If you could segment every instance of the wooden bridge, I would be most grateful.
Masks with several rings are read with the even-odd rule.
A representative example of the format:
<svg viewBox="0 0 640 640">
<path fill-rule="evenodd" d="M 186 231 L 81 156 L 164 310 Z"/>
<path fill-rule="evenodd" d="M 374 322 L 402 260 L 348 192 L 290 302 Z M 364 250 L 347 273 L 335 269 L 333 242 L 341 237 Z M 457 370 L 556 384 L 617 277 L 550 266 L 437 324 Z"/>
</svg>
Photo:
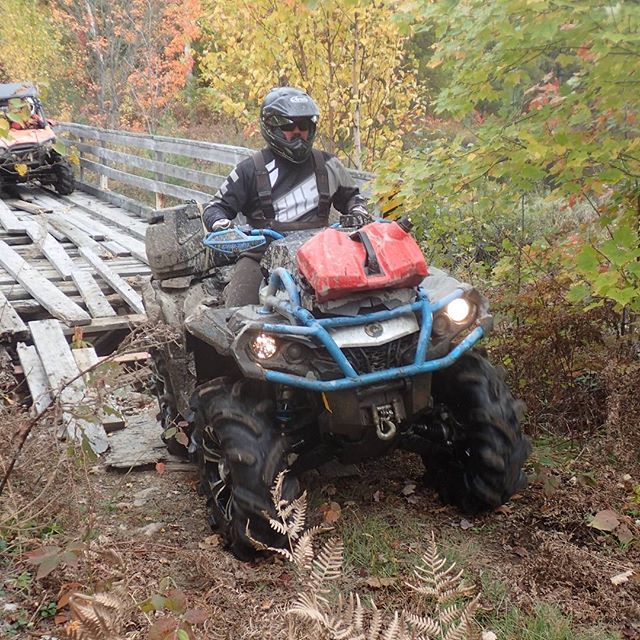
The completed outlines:
<svg viewBox="0 0 640 640">
<path fill-rule="evenodd" d="M 146 320 L 139 287 L 150 274 L 144 244 L 147 225 L 159 215 L 158 209 L 191 200 L 206 202 L 225 179 L 231 167 L 254 152 L 249 149 L 213 143 L 108 130 L 70 123 L 58 126 L 58 137 L 78 160 L 77 191 L 67 197 L 33 184 L 5 190 L 0 201 L 0 343 L 16 353 L 30 390 L 35 412 L 42 412 L 58 393 L 66 405 L 80 402 L 86 390 L 80 373 L 114 348 L 123 334 Z M 103 426 L 65 416 L 66 431 L 73 436 L 81 426 L 97 453 L 108 447 Z M 90 349 L 70 349 L 68 341 L 73 334 L 93 342 Z M 353 171 L 356 181 L 364 185 L 372 176 Z"/>
</svg>

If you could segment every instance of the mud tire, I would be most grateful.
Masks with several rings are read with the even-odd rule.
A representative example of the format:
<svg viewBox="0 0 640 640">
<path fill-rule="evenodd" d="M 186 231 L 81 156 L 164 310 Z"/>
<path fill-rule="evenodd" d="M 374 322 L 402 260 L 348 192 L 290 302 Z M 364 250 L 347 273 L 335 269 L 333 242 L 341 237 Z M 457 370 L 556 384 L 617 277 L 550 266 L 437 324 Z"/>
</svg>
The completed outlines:
<svg viewBox="0 0 640 640">
<path fill-rule="evenodd" d="M 227 547 L 240 560 L 250 560 L 261 554 L 255 547 L 247 533 L 248 524 L 251 538 L 271 547 L 282 547 L 287 540 L 271 528 L 265 514 L 276 516 L 270 492 L 279 473 L 286 468 L 287 440 L 275 424 L 275 404 L 265 384 L 248 380 L 233 381 L 222 377 L 197 390 L 191 403 L 195 414 L 195 437 L 201 477 L 201 491 L 206 497 L 211 525 L 219 530 Z M 299 482 L 290 474 L 286 475 L 283 488 L 283 498 L 291 501 L 300 495 Z"/>
<path fill-rule="evenodd" d="M 54 165 L 55 180 L 54 185 L 55 190 L 61 195 L 70 195 L 75 189 L 75 179 L 72 166 L 67 160 L 61 159 L 58 163 Z"/>
<path fill-rule="evenodd" d="M 165 355 L 157 351 L 152 353 L 153 385 L 159 408 L 159 418 L 162 429 L 161 438 L 170 454 L 184 458 L 189 458 L 188 447 L 178 441 L 175 436 L 167 436 L 167 431 L 174 429 L 181 429 L 181 425 L 185 420 L 178 411 L 175 397 L 170 386 L 167 382 L 170 377 L 166 366 Z M 190 432 L 183 430 L 188 437 Z"/>
<path fill-rule="evenodd" d="M 522 433 L 520 426 L 521 403 L 515 401 L 507 386 L 495 368 L 479 353 L 471 352 L 463 356 L 450 367 L 434 373 L 432 387 L 434 403 L 447 406 L 456 436 L 452 446 L 421 455 L 426 466 L 425 483 L 435 489 L 443 503 L 455 505 L 468 514 L 494 509 L 509 500 L 511 496 L 525 487 L 527 482 L 522 467 L 531 450 L 530 442 Z"/>
</svg>

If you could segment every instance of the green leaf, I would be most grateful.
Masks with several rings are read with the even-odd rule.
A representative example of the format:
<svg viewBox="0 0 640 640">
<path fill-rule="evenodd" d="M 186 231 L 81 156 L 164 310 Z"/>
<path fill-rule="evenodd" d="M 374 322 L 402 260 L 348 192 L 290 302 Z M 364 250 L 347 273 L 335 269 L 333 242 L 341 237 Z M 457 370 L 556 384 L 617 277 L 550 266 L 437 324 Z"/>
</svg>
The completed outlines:
<svg viewBox="0 0 640 640">
<path fill-rule="evenodd" d="M 188 633 L 183 629 L 178 629 L 177 634 L 177 636 L 178 640 L 190 640 Z"/>
<path fill-rule="evenodd" d="M 566 296 L 568 301 L 575 303 L 582 301 L 590 295 L 592 289 L 587 285 L 585 284 L 573 285 Z"/>
</svg>

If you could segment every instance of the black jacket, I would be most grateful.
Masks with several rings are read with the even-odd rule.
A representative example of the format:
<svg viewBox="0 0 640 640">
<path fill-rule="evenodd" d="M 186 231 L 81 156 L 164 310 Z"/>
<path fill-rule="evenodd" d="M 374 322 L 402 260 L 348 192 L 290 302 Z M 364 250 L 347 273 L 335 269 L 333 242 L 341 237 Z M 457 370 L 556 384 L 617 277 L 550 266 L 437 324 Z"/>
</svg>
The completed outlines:
<svg viewBox="0 0 640 640">
<path fill-rule="evenodd" d="M 319 196 L 313 160 L 311 155 L 304 163 L 295 164 L 276 155 L 269 149 L 263 149 L 263 155 L 272 188 L 272 199 L 276 217 L 273 226 L 281 230 L 300 228 L 301 224 L 311 227 L 316 219 L 321 224 L 326 224 L 326 219 L 320 219 L 318 215 Z M 204 221 L 209 230 L 215 221 L 224 218 L 233 219 L 241 212 L 252 227 L 265 227 L 265 220 L 258 195 L 256 179 L 256 171 L 253 158 L 249 157 L 238 164 L 228 177 L 210 202 L 205 206 Z M 347 214 L 356 206 L 364 207 L 365 201 L 353 179 L 341 162 L 331 154 L 322 152 L 325 159 L 332 205 L 341 213 Z"/>
</svg>

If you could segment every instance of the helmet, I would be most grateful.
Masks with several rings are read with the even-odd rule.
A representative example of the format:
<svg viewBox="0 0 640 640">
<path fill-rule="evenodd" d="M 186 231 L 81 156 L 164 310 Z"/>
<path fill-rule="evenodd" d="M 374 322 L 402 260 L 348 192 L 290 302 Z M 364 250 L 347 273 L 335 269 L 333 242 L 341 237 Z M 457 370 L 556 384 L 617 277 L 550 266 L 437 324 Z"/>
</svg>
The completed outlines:
<svg viewBox="0 0 640 640">
<path fill-rule="evenodd" d="M 319 111 L 317 105 L 309 95 L 303 91 L 292 87 L 280 87 L 272 90 L 268 93 L 263 102 L 260 115 L 260 124 L 261 132 L 265 140 L 274 153 L 295 163 L 302 163 L 309 157 L 316 134 L 316 127 L 319 116 Z M 299 138 L 288 141 L 284 135 L 281 126 L 293 123 L 293 119 L 304 118 L 309 120 L 309 132 L 306 140 Z"/>
</svg>

